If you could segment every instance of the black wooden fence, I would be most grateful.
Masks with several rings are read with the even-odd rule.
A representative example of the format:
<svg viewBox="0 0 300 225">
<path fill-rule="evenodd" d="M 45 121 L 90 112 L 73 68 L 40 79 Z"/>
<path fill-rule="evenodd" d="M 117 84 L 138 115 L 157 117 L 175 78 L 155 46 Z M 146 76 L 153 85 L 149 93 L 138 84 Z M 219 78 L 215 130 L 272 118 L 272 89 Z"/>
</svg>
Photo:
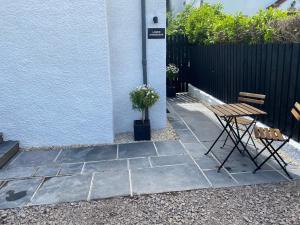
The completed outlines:
<svg viewBox="0 0 300 225">
<path fill-rule="evenodd" d="M 189 64 L 190 58 L 190 54 L 189 50 L 190 50 L 188 42 L 186 38 L 182 36 L 168 36 L 167 39 L 167 65 L 171 63 L 175 64 L 179 69 L 179 75 L 177 79 L 175 81 L 176 91 L 179 92 L 187 92 L 188 90 L 189 76 L 190 71 Z"/>
<path fill-rule="evenodd" d="M 269 114 L 261 120 L 270 126 L 279 128 L 288 134 L 292 132 L 295 139 L 300 141 L 300 126 L 295 123 L 291 116 L 290 110 L 295 101 L 300 102 L 300 44 L 261 44 L 255 45 L 237 44 L 227 45 L 190 46 L 190 62 L 191 76 L 189 82 L 200 89 L 208 93 L 225 102 L 230 103 L 236 102 L 238 94 L 241 91 L 258 93 L 267 95 L 266 102 L 264 108 Z M 172 55 L 173 59 L 177 57 Z"/>
</svg>

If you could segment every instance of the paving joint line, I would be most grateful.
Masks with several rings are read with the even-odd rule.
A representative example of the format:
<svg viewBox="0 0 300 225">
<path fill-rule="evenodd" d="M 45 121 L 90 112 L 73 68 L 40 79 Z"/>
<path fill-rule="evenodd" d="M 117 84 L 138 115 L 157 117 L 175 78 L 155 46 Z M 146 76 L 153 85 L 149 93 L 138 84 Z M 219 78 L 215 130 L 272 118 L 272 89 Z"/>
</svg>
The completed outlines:
<svg viewBox="0 0 300 225">
<path fill-rule="evenodd" d="M 84 161 L 80 174 L 82 175 L 85 168 L 86 163 Z"/>
<path fill-rule="evenodd" d="M 131 173 L 130 164 L 129 166 L 130 163 L 128 158 L 127 161 L 127 166 L 128 170 L 129 182 L 130 194 L 131 198 L 133 196 L 132 183 Z"/>
<path fill-rule="evenodd" d="M 221 168 L 233 179 L 236 184 L 240 185 L 240 184 L 236 179 L 236 177 L 235 179 L 233 175 L 232 177 L 232 175 L 226 168 L 226 167 Z M 210 152 L 210 155 L 212 155 L 212 157 L 216 160 L 219 165 L 221 165 L 221 163 L 218 159 L 213 153 L 214 152 Z M 199 142 L 207 151 L 208 149 L 203 143 Z"/>
<path fill-rule="evenodd" d="M 155 142 L 152 142 L 154 146 L 156 153 L 158 157 L 160 156 L 158 152 L 157 146 L 156 146 Z"/>
<path fill-rule="evenodd" d="M 39 184 L 37 188 L 31 197 L 28 203 L 26 203 L 26 206 L 30 206 L 29 205 L 32 201 L 38 191 L 44 183 L 45 182 L 45 178 L 43 178 L 40 184 Z"/>
<path fill-rule="evenodd" d="M 58 158 L 62 152 L 64 150 L 61 149 L 53 161 L 54 162 L 56 162 Z"/>
<path fill-rule="evenodd" d="M 178 164 L 164 165 L 155 166 L 152 168 L 158 168 L 167 167 L 178 166 L 187 165 L 187 163 L 178 163 Z"/>
<path fill-rule="evenodd" d="M 150 158 L 151 157 L 148 157 L 149 165 L 150 163 L 150 168 L 153 168 Z"/>
<path fill-rule="evenodd" d="M 119 159 L 119 144 L 117 144 L 117 148 L 116 159 Z"/>
<path fill-rule="evenodd" d="M 180 139 L 179 143 L 180 142 L 184 149 L 192 160 L 196 166 L 205 178 L 210 186 L 210 187 L 214 187 L 213 186 L 211 182 L 206 175 L 199 165 L 197 164 L 195 160 L 189 152 L 185 147 L 183 143 L 182 143 Z"/>
<path fill-rule="evenodd" d="M 94 180 L 95 172 L 92 173 L 91 183 L 90 181 L 90 186 L 87 198 L 87 201 L 90 201 L 91 200 L 91 196 L 92 188 Z"/>
</svg>

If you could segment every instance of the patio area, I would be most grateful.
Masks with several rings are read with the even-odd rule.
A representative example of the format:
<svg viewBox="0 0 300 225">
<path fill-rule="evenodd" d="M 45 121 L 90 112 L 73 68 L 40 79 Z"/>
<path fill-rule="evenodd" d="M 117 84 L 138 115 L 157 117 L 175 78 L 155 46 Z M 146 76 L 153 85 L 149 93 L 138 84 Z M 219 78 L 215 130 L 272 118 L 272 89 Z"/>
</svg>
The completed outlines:
<svg viewBox="0 0 300 225">
<path fill-rule="evenodd" d="M 213 142 L 221 131 L 212 113 L 201 103 L 185 94 L 180 94 L 177 98 L 168 100 L 168 117 L 180 140 L 175 140 L 156 142 L 146 142 L 56 150 L 39 150 L 22 152 L 12 159 L 8 165 L 0 171 L 0 208 L 9 208 L 86 200 L 98 199 L 119 196 L 131 196 L 143 194 L 157 193 L 205 188 L 212 188 L 280 182 L 289 180 L 276 164 L 271 161 L 255 174 L 251 173 L 255 168 L 250 159 L 236 151 L 225 165 L 219 174 L 216 169 L 232 147 L 230 142 L 224 148 L 220 148 L 223 142 L 219 142 L 212 152 L 208 156 L 204 155 Z M 300 169 L 295 166 L 288 165 L 288 170 L 295 179 L 299 179 Z"/>
</svg>

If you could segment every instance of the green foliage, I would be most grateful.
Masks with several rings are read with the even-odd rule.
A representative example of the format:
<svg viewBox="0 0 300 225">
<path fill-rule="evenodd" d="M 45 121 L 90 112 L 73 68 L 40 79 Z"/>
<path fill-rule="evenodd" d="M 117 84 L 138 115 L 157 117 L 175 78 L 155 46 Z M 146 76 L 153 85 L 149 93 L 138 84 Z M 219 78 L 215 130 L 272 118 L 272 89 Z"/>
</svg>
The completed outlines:
<svg viewBox="0 0 300 225">
<path fill-rule="evenodd" d="M 173 81 L 178 77 L 179 69 L 180 68 L 177 68 L 175 64 L 169 64 L 166 69 L 167 74 L 167 78 L 171 81 Z"/>
<path fill-rule="evenodd" d="M 189 15 L 192 9 L 192 6 L 190 5 L 186 5 L 183 11 L 176 16 L 174 18 L 171 13 L 168 13 L 167 16 L 167 34 L 169 35 L 184 34 L 186 29 L 186 22 Z"/>
<path fill-rule="evenodd" d="M 152 106 L 159 100 L 159 96 L 158 93 L 155 92 L 154 89 L 149 86 L 145 85 L 143 85 L 138 87 L 130 93 L 130 97 L 132 104 L 132 108 L 141 112 L 142 112 L 142 119 L 144 122 L 145 111 L 146 109 L 151 107 Z"/>
<path fill-rule="evenodd" d="M 285 11 L 272 9 L 272 8 L 267 9 L 269 10 L 261 10 L 255 15 L 250 19 L 250 23 L 251 43 L 271 42 L 273 39 L 276 33 L 276 29 L 275 28 L 271 26 L 271 22 L 276 20 L 283 19 L 287 17 L 287 12 Z"/>
<path fill-rule="evenodd" d="M 233 43 L 264 43 L 276 41 L 276 36 L 278 29 L 272 25 L 274 21 L 283 20 L 290 16 L 292 16 L 290 12 L 270 8 L 266 10 L 262 10 L 253 16 L 249 17 L 239 13 L 233 15 L 225 13 L 221 4 L 212 5 L 207 3 L 197 8 L 192 8 L 191 6 L 187 6 L 184 11 L 180 13 L 175 17 L 168 15 L 168 26 L 167 33 L 170 35 L 182 34 L 188 37 L 190 43 L 195 44 Z"/>
<path fill-rule="evenodd" d="M 224 19 L 225 15 L 223 12 L 223 7 L 219 4 L 215 5 L 203 4 L 202 6 L 197 8 L 193 8 L 188 16 L 187 19 L 185 26 L 184 34 L 186 34 L 189 39 L 190 43 L 210 44 L 214 42 L 214 38 L 215 26 L 218 22 Z"/>
</svg>

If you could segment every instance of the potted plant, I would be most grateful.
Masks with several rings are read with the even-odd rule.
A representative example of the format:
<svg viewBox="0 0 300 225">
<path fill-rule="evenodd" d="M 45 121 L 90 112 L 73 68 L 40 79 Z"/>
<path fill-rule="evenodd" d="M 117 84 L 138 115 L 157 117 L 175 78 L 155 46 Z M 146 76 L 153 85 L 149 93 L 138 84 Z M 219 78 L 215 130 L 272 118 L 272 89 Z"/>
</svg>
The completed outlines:
<svg viewBox="0 0 300 225">
<path fill-rule="evenodd" d="M 136 141 L 145 140 L 150 140 L 151 138 L 151 133 L 150 120 L 149 120 L 145 118 L 146 114 L 146 110 L 152 106 L 159 100 L 159 96 L 155 91 L 154 89 L 147 85 L 143 85 L 138 87 L 130 93 L 130 97 L 132 104 L 132 108 L 141 112 L 143 117 L 139 120 L 135 120 L 134 123 L 134 138 Z"/>
<path fill-rule="evenodd" d="M 167 76 L 168 80 L 167 91 L 167 97 L 176 97 L 176 88 L 174 84 L 175 79 L 178 77 L 179 69 L 175 64 L 169 64 L 167 67 Z"/>
</svg>

